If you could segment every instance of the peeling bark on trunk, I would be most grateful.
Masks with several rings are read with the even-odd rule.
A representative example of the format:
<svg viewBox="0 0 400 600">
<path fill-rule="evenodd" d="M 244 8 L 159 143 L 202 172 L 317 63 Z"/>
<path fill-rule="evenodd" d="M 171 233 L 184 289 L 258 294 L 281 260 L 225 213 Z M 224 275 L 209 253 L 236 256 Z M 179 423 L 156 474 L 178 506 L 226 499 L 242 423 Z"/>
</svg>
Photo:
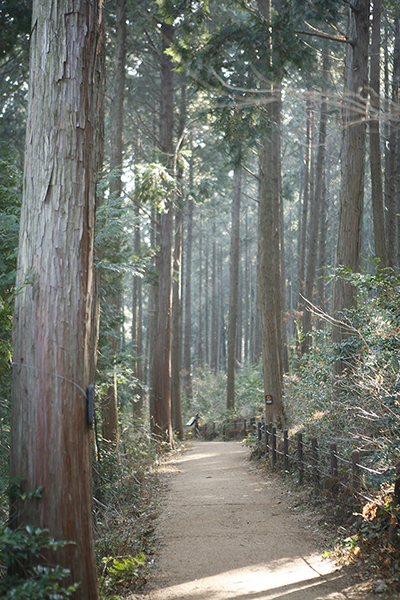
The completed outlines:
<svg viewBox="0 0 400 600">
<path fill-rule="evenodd" d="M 12 502 L 10 516 L 11 528 L 18 529 L 28 525 L 47 529 L 55 539 L 75 542 L 47 557 L 51 564 L 59 564 L 71 571 L 69 582 L 81 582 L 74 598 L 85 600 L 98 600 L 98 592 L 92 535 L 91 488 L 92 434 L 87 424 L 86 399 L 90 368 L 96 178 L 102 162 L 104 59 L 104 7 L 101 1 L 82 1 L 73 8 L 50 0 L 36 0 L 33 6 L 28 117 L 18 265 L 14 328 L 14 354 L 10 473 L 12 478 L 21 478 L 24 492 L 44 487 L 41 499 Z"/>
</svg>

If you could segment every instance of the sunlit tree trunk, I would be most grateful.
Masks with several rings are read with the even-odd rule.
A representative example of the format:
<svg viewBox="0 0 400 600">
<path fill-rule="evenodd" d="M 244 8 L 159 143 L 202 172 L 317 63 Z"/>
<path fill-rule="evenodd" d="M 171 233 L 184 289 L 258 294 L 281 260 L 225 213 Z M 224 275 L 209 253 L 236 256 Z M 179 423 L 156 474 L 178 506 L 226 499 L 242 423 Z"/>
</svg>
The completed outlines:
<svg viewBox="0 0 400 600">
<path fill-rule="evenodd" d="M 92 437 L 87 418 L 87 387 L 95 381 L 89 379 L 90 357 L 96 180 L 102 161 L 103 128 L 104 32 L 104 3 L 87 0 L 71 6 L 49 0 L 35 0 L 33 5 L 28 116 L 17 279 L 18 293 L 15 304 L 10 473 L 12 479 L 20 479 L 25 493 L 43 486 L 42 498 L 12 501 L 9 523 L 14 530 L 28 526 L 46 528 L 55 539 L 75 542 L 40 562 L 50 565 L 58 564 L 71 570 L 69 581 L 81 583 L 74 597 L 80 600 L 98 600 L 98 592 L 92 535 L 91 482 Z"/>
</svg>

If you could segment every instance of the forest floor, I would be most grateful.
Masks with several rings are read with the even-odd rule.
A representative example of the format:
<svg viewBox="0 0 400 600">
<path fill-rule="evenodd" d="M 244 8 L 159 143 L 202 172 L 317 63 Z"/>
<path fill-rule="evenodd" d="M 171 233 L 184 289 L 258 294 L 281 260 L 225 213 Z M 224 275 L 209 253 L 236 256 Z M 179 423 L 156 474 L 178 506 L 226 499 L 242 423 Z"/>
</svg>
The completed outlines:
<svg viewBox="0 0 400 600">
<path fill-rule="evenodd" d="M 162 467 L 162 478 L 166 484 L 161 513 L 156 523 L 156 531 L 159 541 L 155 568 L 144 592 L 129 596 L 129 600 L 274 600 L 369 600 L 390 597 L 385 593 L 375 593 L 376 583 L 364 578 L 357 568 L 338 568 L 334 561 L 321 557 L 337 533 L 325 527 L 312 510 L 294 510 L 295 496 L 280 478 L 272 476 L 265 477 L 249 459 L 249 449 L 236 442 L 212 442 L 194 441 L 184 454 L 174 458 Z"/>
</svg>

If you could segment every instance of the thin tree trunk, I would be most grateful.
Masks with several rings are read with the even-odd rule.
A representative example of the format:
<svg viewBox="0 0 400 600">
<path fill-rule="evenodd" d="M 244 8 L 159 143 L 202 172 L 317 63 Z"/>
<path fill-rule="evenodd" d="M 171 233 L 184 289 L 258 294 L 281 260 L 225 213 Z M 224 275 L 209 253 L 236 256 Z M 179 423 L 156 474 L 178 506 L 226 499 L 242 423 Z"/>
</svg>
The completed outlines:
<svg viewBox="0 0 400 600">
<path fill-rule="evenodd" d="M 173 425 L 178 434 L 178 439 L 183 440 L 183 427 L 181 407 L 180 382 L 181 352 L 181 268 L 182 246 L 182 211 L 177 208 L 175 216 L 175 236 L 174 259 L 173 305 L 172 341 L 171 380 L 171 397 L 172 407 Z"/>
<path fill-rule="evenodd" d="M 92 496 L 91 481 L 92 437 L 87 415 L 87 390 L 90 383 L 91 333 L 95 207 L 97 175 L 102 163 L 103 133 L 104 33 L 105 17 L 102 3 L 84 1 L 72 7 L 49 0 L 35 0 L 33 4 L 28 115 L 17 278 L 18 293 L 15 304 L 10 470 L 10 477 L 21 481 L 22 492 L 30 492 L 43 485 L 41 498 L 13 499 L 10 509 L 10 527 L 22 531 L 27 527 L 47 529 L 52 538 L 74 542 L 41 559 L 39 564 L 58 565 L 71 571 L 65 583 L 80 582 L 74 597 L 78 600 L 99 600 L 92 533 Z"/>
<path fill-rule="evenodd" d="M 206 235 L 205 240 L 205 278 L 204 287 L 205 297 L 204 320 L 204 348 L 205 364 L 209 366 L 209 300 L 209 244 L 208 235 Z"/>
<path fill-rule="evenodd" d="M 216 228 L 215 217 L 213 223 L 213 231 L 212 254 L 212 271 L 211 294 L 211 346 L 210 350 L 211 354 L 211 368 L 216 374 L 217 366 L 217 344 L 216 335 L 217 327 L 216 329 L 217 319 L 217 294 L 216 287 L 217 283 L 216 264 Z"/>
<path fill-rule="evenodd" d="M 224 297 L 223 274 L 223 252 L 221 247 L 219 252 L 218 269 L 218 292 L 219 304 L 218 311 L 217 342 L 217 371 L 220 371 L 222 367 L 223 346 L 224 328 Z"/>
<path fill-rule="evenodd" d="M 149 288 L 148 305 L 147 349 L 147 353 L 149 366 L 148 370 L 149 374 L 149 406 L 150 428 L 153 434 L 156 432 L 155 424 L 156 414 L 156 357 L 157 325 L 158 317 L 158 281 L 154 278 Z M 158 244 L 158 227 L 155 223 L 157 217 L 155 207 L 151 212 L 152 219 L 150 225 L 151 246 L 155 249 Z M 159 272 L 158 262 L 159 262 L 157 254 L 151 261 L 150 269 L 154 273 Z"/>
<path fill-rule="evenodd" d="M 198 325 L 197 348 L 197 368 L 199 372 L 203 364 L 202 347 L 202 217 L 200 213 L 199 230 L 199 275 L 198 286 L 199 284 L 198 293 Z"/>
<path fill-rule="evenodd" d="M 244 325 L 244 359 L 247 363 L 249 360 L 249 332 L 250 310 L 250 260 L 249 251 L 248 228 L 248 214 L 246 211 L 245 226 L 245 279 L 244 292 L 245 296 L 244 317 L 245 322 Z"/>
<path fill-rule="evenodd" d="M 393 62 L 391 109 L 389 141 L 388 180 L 388 193 L 386 199 L 387 218 L 386 223 L 387 246 L 388 266 L 394 268 L 396 265 L 396 212 L 397 205 L 396 198 L 396 182 L 397 154 L 398 150 L 397 145 L 398 115 L 397 113 L 398 109 L 396 105 L 398 99 L 399 81 L 400 63 L 398 58 L 400 50 L 399 49 L 400 40 L 399 31 L 399 19 L 395 18 L 395 32 Z"/>
<path fill-rule="evenodd" d="M 283 199 L 281 196 L 280 200 L 281 204 L 280 217 L 280 244 L 281 248 L 280 252 L 281 268 L 281 287 L 282 309 L 282 366 L 284 374 L 289 372 L 289 354 L 287 330 L 287 310 L 286 287 L 286 277 L 285 254 L 285 231 L 284 220 Z M 280 183 L 281 186 L 281 173 L 279 173 Z"/>
<path fill-rule="evenodd" d="M 115 171 L 115 175 L 110 185 L 110 193 L 117 198 L 121 197 L 123 188 L 122 179 L 124 115 L 125 80 L 126 44 L 126 0 L 118 0 L 116 7 L 116 32 L 113 83 L 113 96 L 111 104 L 111 129 L 110 133 L 111 149 L 110 169 Z M 112 274 L 108 282 L 108 287 L 112 289 L 107 298 L 107 305 L 113 308 L 114 317 L 109 335 L 109 344 L 112 350 L 114 369 L 112 380 L 102 404 L 102 431 L 103 439 L 110 448 L 118 452 L 119 446 L 118 415 L 116 360 L 120 330 L 120 298 L 122 291 L 122 277 L 118 274 Z M 119 236 L 116 236 L 114 244 L 115 252 L 119 251 Z"/>
<path fill-rule="evenodd" d="M 324 268 L 326 265 L 327 248 L 328 214 L 327 189 L 326 180 L 326 173 L 329 169 L 329 163 L 324 170 L 322 175 L 323 181 L 320 218 L 320 230 L 318 252 L 317 283 L 317 302 L 320 309 L 325 312 L 326 308 L 325 293 L 325 285 Z M 325 320 L 320 319 L 318 323 L 319 328 L 324 327 Z"/>
<path fill-rule="evenodd" d="M 187 399 L 192 399 L 191 346 L 191 290 L 192 252 L 193 230 L 193 199 L 189 197 L 188 205 L 187 228 L 186 267 L 185 305 L 185 318 L 184 341 L 184 387 Z M 190 171 L 190 175 L 191 183 L 193 183 L 192 164 L 191 160 Z"/>
<path fill-rule="evenodd" d="M 309 244 L 307 274 L 305 289 L 305 298 L 312 303 L 314 302 L 314 286 L 317 263 L 318 249 L 318 243 L 322 197 L 324 184 L 324 168 L 326 145 L 327 102 L 325 94 L 326 92 L 326 85 L 324 85 L 323 93 L 323 97 L 321 105 L 317 160 L 316 169 L 316 184 L 314 198 L 310 212 L 309 237 Z M 304 308 L 303 315 L 303 330 L 302 353 L 304 354 L 310 350 L 312 339 L 311 312 L 308 306 Z M 324 79 L 326 82 L 329 67 L 327 54 L 324 55 L 323 74 Z"/>
<path fill-rule="evenodd" d="M 183 428 L 181 404 L 181 385 L 180 381 L 181 365 L 181 344 L 182 340 L 181 327 L 182 254 L 182 241 L 183 219 L 182 209 L 179 204 L 182 202 L 182 191 L 183 168 L 179 162 L 177 173 L 177 189 L 179 196 L 179 201 L 175 213 L 175 230 L 174 263 L 173 269 L 174 275 L 173 283 L 172 328 L 171 371 L 171 390 L 172 420 L 174 429 L 178 432 L 178 439 L 182 440 L 184 432 Z M 186 96 L 185 73 L 182 73 L 181 96 L 178 135 L 178 143 L 182 146 L 186 119 Z"/>
<path fill-rule="evenodd" d="M 242 175 L 242 168 L 239 159 L 237 164 L 234 165 L 233 184 L 231 222 L 230 266 L 229 308 L 228 337 L 228 353 L 227 376 L 227 410 L 235 410 L 235 377 L 236 343 L 237 319 L 238 308 L 239 266 L 240 228 L 240 209 L 241 197 Z"/>
<path fill-rule="evenodd" d="M 376 119 L 369 120 L 369 150 L 370 158 L 372 197 L 372 205 L 374 229 L 375 252 L 376 256 L 379 260 L 379 268 L 385 268 L 387 265 L 387 258 L 385 234 L 383 190 L 381 156 L 380 125 L 379 119 L 380 103 L 380 50 L 381 46 L 380 39 L 381 20 L 382 0 L 373 0 L 373 12 L 370 67 L 370 98 L 371 106 L 376 113 Z"/>
</svg>

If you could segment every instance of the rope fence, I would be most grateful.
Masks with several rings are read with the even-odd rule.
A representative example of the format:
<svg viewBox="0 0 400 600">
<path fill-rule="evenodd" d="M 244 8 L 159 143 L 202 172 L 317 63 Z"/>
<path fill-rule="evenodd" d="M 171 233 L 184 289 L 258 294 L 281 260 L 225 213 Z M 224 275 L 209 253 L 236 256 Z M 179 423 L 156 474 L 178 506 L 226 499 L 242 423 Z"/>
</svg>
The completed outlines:
<svg viewBox="0 0 400 600">
<path fill-rule="evenodd" d="M 336 442 L 319 441 L 315 436 L 311 437 L 310 443 L 306 443 L 301 432 L 297 433 L 296 438 L 290 438 L 286 428 L 280 433 L 274 425 L 267 426 L 263 421 L 256 421 L 255 417 L 247 419 L 200 425 L 200 430 L 202 437 L 207 440 L 221 439 L 228 440 L 240 437 L 246 438 L 250 432 L 255 435 L 258 452 L 260 456 L 265 455 L 266 460 L 270 462 L 272 466 L 287 472 L 297 473 L 299 483 L 303 484 L 306 480 L 312 483 L 317 494 L 321 488 L 323 480 L 329 480 L 332 488 L 341 488 L 346 489 L 355 502 L 358 498 L 368 502 L 374 502 L 384 508 L 378 501 L 366 494 L 374 495 L 370 477 L 386 478 L 388 471 L 381 471 L 362 464 L 360 449 L 353 449 L 349 458 L 342 456 L 338 453 Z M 400 504 L 400 472 L 396 477 L 393 504 Z"/>
</svg>

